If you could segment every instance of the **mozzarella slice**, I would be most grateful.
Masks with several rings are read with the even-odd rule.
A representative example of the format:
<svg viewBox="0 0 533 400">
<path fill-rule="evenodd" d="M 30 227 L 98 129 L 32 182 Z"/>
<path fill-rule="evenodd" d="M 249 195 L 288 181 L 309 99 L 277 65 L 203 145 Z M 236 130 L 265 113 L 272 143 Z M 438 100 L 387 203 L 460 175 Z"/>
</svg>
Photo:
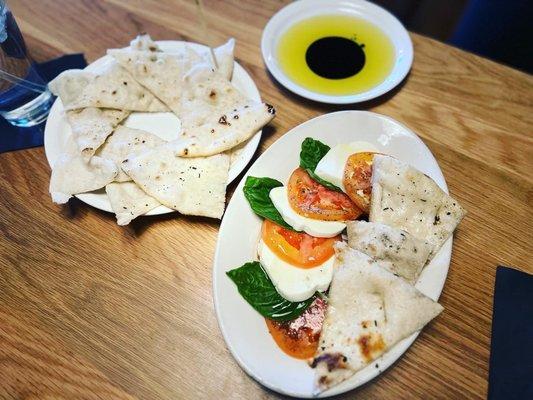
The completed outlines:
<svg viewBox="0 0 533 400">
<path fill-rule="evenodd" d="M 333 268 L 335 256 L 330 257 L 326 262 L 316 267 L 306 269 L 294 266 L 278 258 L 261 239 L 258 246 L 258 253 L 261 264 L 279 293 L 282 297 L 290 301 L 295 302 L 303 301 L 311 297 L 317 291 L 322 292 L 328 289 L 331 282 L 333 274 Z"/>
<path fill-rule="evenodd" d="M 308 234 L 315 237 L 329 238 L 337 235 L 343 231 L 346 227 L 345 223 L 334 221 L 325 221 L 308 218 L 300 215 L 294 211 L 289 202 L 287 188 L 285 187 L 278 187 L 271 190 L 269 195 L 275 207 L 279 212 L 285 221 L 296 230 L 303 231 Z"/>
<path fill-rule="evenodd" d="M 314 171 L 316 175 L 340 188 L 345 192 L 346 192 L 343 182 L 344 171 L 348 157 L 354 153 L 363 152 L 377 152 L 378 150 L 375 146 L 370 143 L 362 141 L 357 141 L 349 143 L 336 145 L 330 149 L 326 155 L 321 159 Z"/>
</svg>

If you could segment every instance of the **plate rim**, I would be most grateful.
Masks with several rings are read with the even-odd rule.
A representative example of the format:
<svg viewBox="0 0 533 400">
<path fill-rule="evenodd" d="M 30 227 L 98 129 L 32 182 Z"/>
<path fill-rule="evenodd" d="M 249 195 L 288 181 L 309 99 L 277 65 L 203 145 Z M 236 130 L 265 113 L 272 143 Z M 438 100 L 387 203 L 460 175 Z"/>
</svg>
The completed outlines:
<svg viewBox="0 0 533 400">
<path fill-rule="evenodd" d="M 280 394 L 302 398 L 325 398 L 352 391 L 378 377 L 397 362 L 411 347 L 421 331 L 417 331 L 395 344 L 392 349 L 400 345 L 405 348 L 388 366 L 378 371 L 363 382 L 357 383 L 344 389 L 338 390 L 334 387 L 317 395 L 311 394 L 307 395 L 297 392 L 290 391 L 267 382 L 251 370 L 241 358 L 228 340 L 228 334 L 222 321 L 219 298 L 217 288 L 219 279 L 217 272 L 220 263 L 219 259 L 221 248 L 221 233 L 227 223 L 225 214 L 219 227 L 212 268 L 212 297 L 218 326 L 228 350 L 241 369 L 250 377 L 263 386 Z M 228 203 L 227 208 L 231 204 L 237 192 L 241 192 L 245 181 L 249 174 L 250 169 L 263 158 L 272 145 L 301 126 L 312 124 L 315 120 L 329 117 L 334 114 L 338 115 L 355 113 L 360 114 L 368 114 L 380 119 L 385 119 L 399 126 L 406 131 L 427 150 L 428 155 L 432 158 L 436 165 L 438 174 L 442 180 L 441 188 L 448 194 L 449 190 L 441 168 L 432 152 L 418 135 L 404 124 L 387 115 L 365 110 L 344 110 L 322 114 L 293 127 L 274 142 L 260 155 L 248 169 L 237 186 L 232 197 Z M 449 274 L 453 242 L 453 234 L 442 246 L 438 253 L 445 250 L 446 274 L 436 294 L 430 297 L 437 301 L 442 293 Z"/>
<path fill-rule="evenodd" d="M 414 53 L 412 41 L 408 32 L 401 22 L 389 11 L 378 5 L 365 0 L 305 0 L 290 3 L 275 13 L 266 24 L 261 37 L 261 52 L 265 65 L 277 82 L 290 91 L 298 95 L 311 100 L 328 104 L 354 104 L 374 99 L 383 95 L 398 86 L 405 78 L 411 69 L 414 57 Z M 403 43 L 405 52 L 401 54 L 397 54 L 397 58 L 403 58 L 401 66 L 395 66 L 384 81 L 368 90 L 360 93 L 345 95 L 327 95 L 307 89 L 289 78 L 277 64 L 274 54 L 275 50 L 271 45 L 271 41 L 277 41 L 279 34 L 278 26 L 284 18 L 289 18 L 294 11 L 300 11 L 317 6 L 331 6 L 338 5 L 344 8 L 352 6 L 372 9 L 381 14 L 386 18 L 390 20 L 392 25 L 397 28 L 400 35 L 399 41 Z M 294 18 L 289 26 L 306 18 Z M 400 50 L 394 45 L 396 51 Z"/>
<path fill-rule="evenodd" d="M 259 145 L 262 135 L 262 128 L 247 140 L 250 146 L 249 155 L 241 161 L 234 164 L 234 168 L 230 168 L 228 175 L 227 187 L 245 170 L 255 154 Z M 53 134 L 49 125 L 50 116 L 52 116 L 52 120 L 64 118 L 61 114 L 64 110 L 60 97 L 56 97 L 52 105 L 47 119 L 45 125 L 43 135 L 43 144 L 46 160 L 51 170 L 52 164 L 49 146 L 49 139 Z M 239 74 L 243 80 L 249 81 L 249 89 L 253 94 L 250 99 L 257 101 L 262 101 L 258 86 L 245 68 L 243 67 L 234 58 L 234 68 L 233 73 Z M 102 211 L 115 214 L 109 203 L 101 206 L 91 199 L 92 195 L 106 193 L 96 193 L 105 189 L 101 188 L 94 191 L 81 193 L 72 195 L 84 203 Z M 178 40 L 158 40 L 154 43 L 165 46 L 183 46 L 188 45 L 205 50 L 208 47 L 200 43 Z M 169 214 L 177 211 L 161 205 L 138 217 Z M 83 70 L 92 68 L 96 65 L 104 63 L 112 57 L 105 54 L 87 65 Z"/>
</svg>

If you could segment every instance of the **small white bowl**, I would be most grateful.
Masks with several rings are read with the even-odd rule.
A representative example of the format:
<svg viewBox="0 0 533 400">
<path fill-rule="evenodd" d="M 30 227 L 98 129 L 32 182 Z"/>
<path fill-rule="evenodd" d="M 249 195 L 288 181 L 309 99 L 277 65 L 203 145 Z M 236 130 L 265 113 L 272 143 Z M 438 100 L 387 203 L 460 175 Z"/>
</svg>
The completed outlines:
<svg viewBox="0 0 533 400">
<path fill-rule="evenodd" d="M 304 97 L 316 101 L 335 104 L 346 104 L 362 102 L 378 97 L 391 90 L 403 80 L 410 70 L 413 59 L 413 46 L 408 33 L 399 20 L 383 8 L 364 0 L 299 0 L 288 5 L 275 14 L 268 22 L 263 32 L 261 44 L 262 54 L 267 67 L 278 82 L 291 91 Z M 276 53 L 279 39 L 289 27 L 302 20 L 321 15 L 330 15 L 333 14 L 340 14 L 363 19 L 379 27 L 390 39 L 395 49 L 395 63 L 393 69 L 384 81 L 371 89 L 361 93 L 346 95 L 327 95 L 307 89 L 296 83 L 287 76 L 279 65 Z"/>
</svg>

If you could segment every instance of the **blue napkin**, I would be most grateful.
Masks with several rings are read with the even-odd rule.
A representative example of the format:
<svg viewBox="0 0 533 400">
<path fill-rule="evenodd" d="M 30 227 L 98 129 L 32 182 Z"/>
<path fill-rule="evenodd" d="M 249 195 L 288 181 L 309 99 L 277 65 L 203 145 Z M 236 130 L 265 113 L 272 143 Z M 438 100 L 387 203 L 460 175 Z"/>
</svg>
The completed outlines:
<svg viewBox="0 0 533 400">
<path fill-rule="evenodd" d="M 33 127 L 25 128 L 13 126 L 0 116 L 0 153 L 8 151 L 30 148 L 43 145 L 43 139 L 45 122 Z M 68 69 L 81 69 L 88 65 L 82 53 L 63 56 L 49 61 L 37 64 L 37 68 L 41 77 L 47 82 L 51 81 L 60 73 Z"/>
<path fill-rule="evenodd" d="M 533 276 L 510 268 L 498 266 L 496 276 L 493 315 L 488 400 L 512 400 L 533 399 Z"/>
</svg>

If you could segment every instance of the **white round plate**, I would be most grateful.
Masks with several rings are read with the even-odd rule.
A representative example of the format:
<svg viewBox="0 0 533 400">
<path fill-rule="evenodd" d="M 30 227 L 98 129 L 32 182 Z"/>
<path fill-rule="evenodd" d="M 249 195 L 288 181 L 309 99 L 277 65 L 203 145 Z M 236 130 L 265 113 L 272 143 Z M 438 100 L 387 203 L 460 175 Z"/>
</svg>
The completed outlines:
<svg viewBox="0 0 533 400">
<path fill-rule="evenodd" d="M 44 137 L 44 143 L 45 151 L 48 162 L 51 167 L 62 152 L 66 143 L 66 139 L 72 134 L 60 99 L 57 98 L 51 109 L 45 128 Z M 166 140 L 171 140 L 177 138 L 181 128 L 179 119 L 172 112 L 160 113 L 151 113 L 133 112 L 123 124 L 129 127 L 146 130 Z M 253 156 L 260 140 L 262 131 L 258 131 L 255 135 L 246 142 L 232 157 L 228 180 L 228 184 L 234 180 L 244 169 Z M 239 64 L 235 61 L 232 82 L 239 91 L 252 100 L 261 101 L 260 95 L 257 87 L 250 76 Z M 108 212 L 112 212 L 111 206 L 104 189 L 76 195 L 80 200 L 94 207 Z M 199 44 L 180 41 L 156 41 L 163 51 L 174 52 L 184 51 L 186 45 L 200 52 L 208 51 L 207 47 Z M 86 67 L 87 71 L 98 72 L 106 63 L 110 62 L 111 57 L 106 55 L 95 61 Z M 175 211 L 162 205 L 150 211 L 144 215 L 156 215 L 169 213 Z"/>
<path fill-rule="evenodd" d="M 228 206 L 220 227 L 213 268 L 213 292 L 215 309 L 222 334 L 230 351 L 240 366 L 252 377 L 265 386 L 282 394 L 307 398 L 312 397 L 314 372 L 305 362 L 286 355 L 276 344 L 268 332 L 264 319 L 242 298 L 233 282 L 226 275 L 226 271 L 236 268 L 251 260 L 257 260 L 256 249 L 262 221 L 250 208 L 242 192 L 246 176 L 271 177 L 285 183 L 293 170 L 298 167 L 301 142 L 307 137 L 317 138 L 330 146 L 353 141 L 367 141 L 374 145 L 380 152 L 391 155 L 413 166 L 434 179 L 441 188 L 447 192 L 447 187 L 442 173 L 432 153 L 415 133 L 393 119 L 376 113 L 361 111 L 343 111 L 320 116 L 296 127 L 281 137 L 256 160 L 238 186 Z M 357 373 L 350 379 L 318 396 L 325 397 L 345 392 L 366 383 L 387 368 L 402 355 L 417 337 L 416 333 L 399 343 L 376 361 Z M 448 271 L 451 256 L 452 242 L 450 238 L 423 272 L 415 286 L 435 301 L 440 296 Z"/>
<path fill-rule="evenodd" d="M 377 97 L 391 90 L 403 80 L 411 68 L 413 57 L 413 46 L 408 33 L 399 20 L 383 8 L 364 0 L 300 0 L 292 3 L 283 8 L 270 19 L 263 32 L 261 43 L 262 55 L 267 67 L 277 81 L 293 92 L 309 99 L 321 102 L 335 104 L 350 104 L 369 100 Z M 395 64 L 389 75 L 382 83 L 367 91 L 349 95 L 327 95 L 309 90 L 291 80 L 284 72 L 277 59 L 277 54 L 278 41 L 288 28 L 300 21 L 319 15 L 331 15 L 342 14 L 366 20 L 378 27 L 386 34 L 391 41 L 395 49 Z"/>
</svg>

